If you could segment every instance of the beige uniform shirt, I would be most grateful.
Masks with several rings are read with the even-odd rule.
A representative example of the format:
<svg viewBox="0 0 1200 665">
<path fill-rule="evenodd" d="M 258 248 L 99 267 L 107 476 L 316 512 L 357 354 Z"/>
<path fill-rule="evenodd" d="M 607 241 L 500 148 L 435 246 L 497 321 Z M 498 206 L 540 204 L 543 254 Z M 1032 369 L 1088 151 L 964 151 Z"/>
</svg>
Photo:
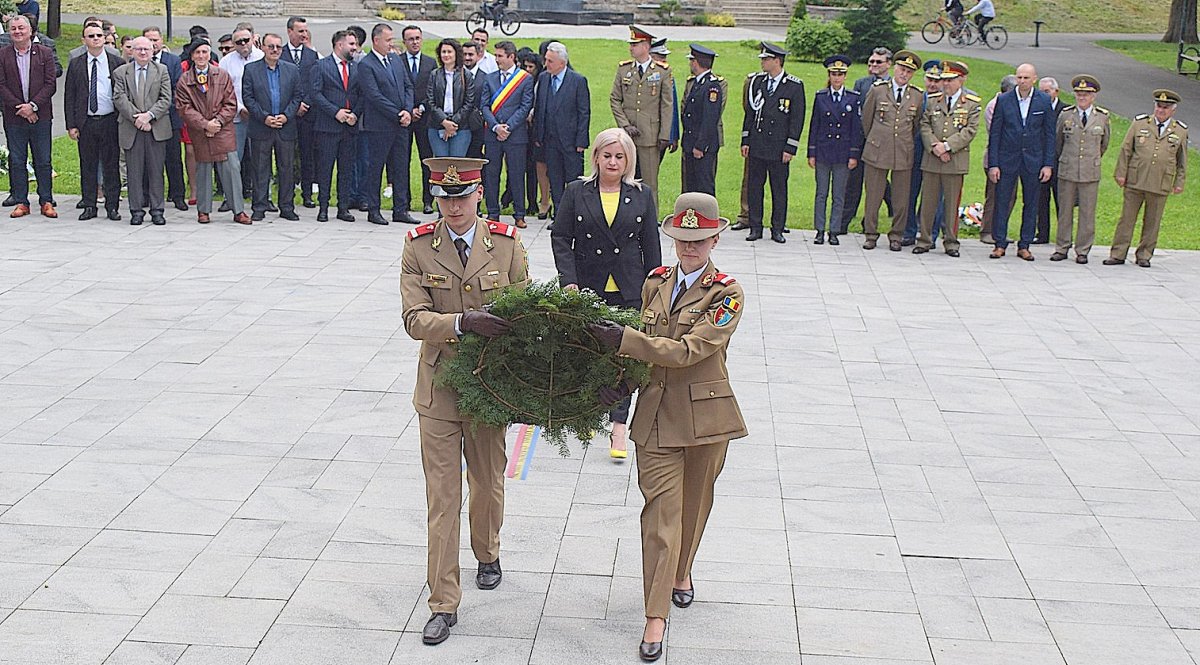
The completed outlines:
<svg viewBox="0 0 1200 665">
<path fill-rule="evenodd" d="M 1101 159 L 1109 146 L 1111 133 L 1108 110 L 1093 105 L 1087 112 L 1087 127 L 1082 124 L 1079 110 L 1074 106 L 1065 107 L 1057 119 L 1056 134 L 1058 158 L 1057 174 L 1060 179 L 1083 183 L 1098 182 L 1101 178 Z"/>
<path fill-rule="evenodd" d="M 674 83 L 669 65 L 651 59 L 644 74 L 639 77 L 637 64 L 632 60 L 623 61 L 618 66 L 610 97 L 610 105 L 617 127 L 635 126 L 642 133 L 633 139 L 636 146 L 655 146 L 659 140 L 669 141 L 672 126 Z"/>
<path fill-rule="evenodd" d="M 981 113 L 980 97 L 960 91 L 952 107 L 947 109 L 948 98 L 940 92 L 930 94 L 921 121 L 920 131 L 926 152 L 922 159 L 921 168 L 926 172 L 948 174 L 966 174 L 969 170 L 969 145 L 978 133 Z M 944 162 L 932 153 L 933 145 L 948 143 L 951 157 L 950 162 Z"/>
<path fill-rule="evenodd" d="M 1125 178 L 1127 188 L 1163 195 L 1172 193 L 1175 188 L 1183 188 L 1186 174 L 1187 142 L 1187 126 L 1173 119 L 1168 120 L 1166 129 L 1160 137 L 1156 121 L 1152 116 L 1140 115 L 1135 118 L 1122 144 L 1114 175 L 1118 178 Z"/>
<path fill-rule="evenodd" d="M 901 102 L 897 105 L 890 80 L 879 80 L 869 89 L 862 107 L 863 134 L 866 141 L 861 155 L 865 162 L 877 168 L 892 170 L 902 170 L 911 169 L 914 163 L 915 133 L 919 121 L 923 91 L 911 85 L 906 86 L 901 95 Z"/>
</svg>

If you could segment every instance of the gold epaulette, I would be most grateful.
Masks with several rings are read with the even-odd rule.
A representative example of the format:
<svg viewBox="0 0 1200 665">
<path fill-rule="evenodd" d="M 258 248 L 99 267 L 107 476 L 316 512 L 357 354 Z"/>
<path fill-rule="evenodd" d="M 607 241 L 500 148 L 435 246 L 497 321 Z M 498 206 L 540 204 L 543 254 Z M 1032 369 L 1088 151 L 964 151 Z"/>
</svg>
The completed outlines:
<svg viewBox="0 0 1200 665">
<path fill-rule="evenodd" d="M 979 96 L 972 94 L 965 94 L 964 97 L 968 100 L 977 103 L 981 103 L 981 99 Z"/>
<path fill-rule="evenodd" d="M 1098 112 L 1105 115 L 1109 115 L 1109 110 L 1105 108 L 1097 106 L 1094 107 L 1094 109 Z"/>
</svg>

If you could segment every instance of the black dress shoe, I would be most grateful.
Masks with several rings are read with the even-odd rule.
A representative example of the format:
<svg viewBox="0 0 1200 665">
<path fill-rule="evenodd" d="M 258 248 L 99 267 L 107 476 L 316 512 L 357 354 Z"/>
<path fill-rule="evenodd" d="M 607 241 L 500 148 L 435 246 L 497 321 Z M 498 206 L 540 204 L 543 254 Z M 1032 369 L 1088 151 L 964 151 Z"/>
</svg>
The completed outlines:
<svg viewBox="0 0 1200 665">
<path fill-rule="evenodd" d="M 825 238 L 823 232 L 818 231 L 814 239 L 813 243 L 817 245 L 821 245 L 825 243 Z"/>
<path fill-rule="evenodd" d="M 431 204 L 425 204 L 422 210 L 423 214 L 432 214 L 434 213 L 434 209 Z"/>
<path fill-rule="evenodd" d="M 791 231 L 791 229 L 786 227 L 783 229 L 783 233 L 790 233 Z"/>
<path fill-rule="evenodd" d="M 218 212 L 230 212 L 232 209 L 231 203 L 227 200 L 223 200 L 222 204 L 218 207 Z"/>
<path fill-rule="evenodd" d="M 742 221 L 739 221 L 730 227 L 730 230 L 742 230 L 749 229 L 750 225 L 746 222 Z"/>
<path fill-rule="evenodd" d="M 639 656 L 642 661 L 647 662 L 656 662 L 662 655 L 662 642 L 646 642 L 642 641 L 639 647 Z"/>
<path fill-rule="evenodd" d="M 92 206 L 88 206 L 88 204 L 84 201 L 82 200 L 76 203 L 75 208 L 78 209 L 85 209 Z"/>
<path fill-rule="evenodd" d="M 139 211 L 131 213 L 131 218 L 130 225 L 142 225 L 144 217 L 144 212 Z"/>
<path fill-rule="evenodd" d="M 121 221 L 121 214 L 119 210 L 115 208 L 107 209 L 107 218 L 112 221 Z"/>
<path fill-rule="evenodd" d="M 382 225 L 388 225 L 389 222 L 379 213 L 373 211 L 368 214 L 367 221 L 373 224 Z"/>
<path fill-rule="evenodd" d="M 1049 240 L 1047 239 L 1035 237 L 1035 238 L 1032 242 L 1032 244 L 1049 244 Z"/>
<path fill-rule="evenodd" d="M 302 198 L 302 205 L 306 208 L 311 209 L 316 207 L 316 203 L 310 198 Z"/>
<path fill-rule="evenodd" d="M 253 221 L 261 221 L 265 219 L 265 212 L 256 210 L 252 212 L 251 219 Z"/>
<path fill-rule="evenodd" d="M 165 225 L 166 221 L 164 216 L 162 212 L 155 212 L 151 211 L 151 220 L 152 224 L 160 226 Z"/>
<path fill-rule="evenodd" d="M 877 245 L 877 241 L 874 239 L 867 239 L 862 246 L 866 250 L 871 250 L 875 249 Z"/>
<path fill-rule="evenodd" d="M 838 234 L 830 232 L 828 241 L 830 243 L 828 244 L 836 246 L 841 244 L 838 236 Z"/>
<path fill-rule="evenodd" d="M 329 218 L 327 208 L 322 207 L 317 214 L 316 219 L 319 222 L 328 222 Z"/>
<path fill-rule="evenodd" d="M 759 240 L 763 238 L 763 233 L 760 229 L 752 232 L 744 239 L 747 241 L 755 241 Z"/>
<path fill-rule="evenodd" d="M 96 218 L 98 215 L 98 211 L 96 207 L 85 207 L 79 217 L 79 221 L 84 221 Z"/>
<path fill-rule="evenodd" d="M 674 605 L 679 608 L 686 608 L 690 606 L 694 599 L 694 583 L 692 589 L 672 589 L 671 600 Z"/>
<path fill-rule="evenodd" d="M 339 209 L 336 216 L 339 220 L 347 222 L 354 222 L 355 218 L 349 210 L 343 209 Z"/>
<path fill-rule="evenodd" d="M 421 223 L 413 217 L 408 211 L 403 211 L 398 213 L 393 213 L 392 217 L 392 221 L 398 223 L 411 224 L 415 225 Z"/>
<path fill-rule="evenodd" d="M 482 590 L 492 590 L 500 585 L 502 578 L 502 573 L 499 558 L 495 562 L 489 563 L 480 563 L 477 570 L 476 583 L 477 587 Z"/>
<path fill-rule="evenodd" d="M 16 205 L 20 202 L 13 196 L 11 195 L 4 199 L 1 205 L 4 207 L 11 207 Z"/>
<path fill-rule="evenodd" d="M 286 220 L 293 221 L 298 221 L 299 217 L 294 210 L 285 210 L 279 213 L 279 217 Z"/>
<path fill-rule="evenodd" d="M 1049 258 L 1050 261 L 1055 262 L 1061 261 L 1067 259 L 1068 255 L 1064 252 L 1054 252 Z"/>
<path fill-rule="evenodd" d="M 361 212 L 369 212 L 371 207 L 365 202 L 361 202 L 356 208 Z"/>
<path fill-rule="evenodd" d="M 771 235 L 771 240 L 777 243 L 782 244 L 786 243 L 786 239 L 782 232 L 773 231 Z"/>
<path fill-rule="evenodd" d="M 1125 263 L 1125 259 L 1117 259 L 1111 257 L 1102 261 L 1103 265 L 1122 265 Z"/>
<path fill-rule="evenodd" d="M 912 250 L 912 254 L 923 254 L 928 252 L 929 248 L 918 246 L 914 246 Z"/>
<path fill-rule="evenodd" d="M 423 643 L 427 645 L 435 645 L 443 642 L 450 636 L 450 628 L 457 624 L 457 613 L 445 613 L 439 612 L 433 614 L 426 624 L 423 630 L 422 639 Z"/>
<path fill-rule="evenodd" d="M 1075 259 L 1077 264 L 1088 264 L 1088 257 L 1085 255 L 1077 255 Z"/>
<path fill-rule="evenodd" d="M 1150 265 L 1150 260 L 1146 259 L 1137 259 L 1136 264 L 1140 267 L 1145 268 L 1149 268 L 1151 264 Z"/>
<path fill-rule="evenodd" d="M 549 217 L 548 213 L 544 213 L 540 212 L 537 215 L 537 219 L 540 220 L 545 220 Z"/>
<path fill-rule="evenodd" d="M 184 198 L 180 197 L 172 200 L 176 209 L 180 211 L 187 211 L 189 208 Z"/>
<path fill-rule="evenodd" d="M 947 256 L 957 258 L 960 256 L 960 251 L 957 249 L 949 249 L 945 252 Z"/>
<path fill-rule="evenodd" d="M 265 212 L 277 213 L 280 209 L 273 203 L 269 202 Z"/>
<path fill-rule="evenodd" d="M 889 250 L 895 252 L 901 251 L 902 247 L 902 243 L 899 241 L 889 241 Z"/>
<path fill-rule="evenodd" d="M 916 241 L 915 238 L 903 238 L 901 242 L 901 246 L 914 246 Z"/>
</svg>

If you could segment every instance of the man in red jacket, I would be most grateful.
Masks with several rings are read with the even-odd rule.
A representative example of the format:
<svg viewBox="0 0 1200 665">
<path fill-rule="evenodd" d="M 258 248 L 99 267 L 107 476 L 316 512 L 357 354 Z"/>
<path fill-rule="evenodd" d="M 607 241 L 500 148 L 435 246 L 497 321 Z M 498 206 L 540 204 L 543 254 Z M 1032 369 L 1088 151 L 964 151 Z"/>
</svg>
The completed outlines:
<svg viewBox="0 0 1200 665">
<path fill-rule="evenodd" d="M 15 16 L 9 22 L 9 33 L 13 43 L 0 49 L 0 103 L 6 137 L 9 148 L 9 188 L 15 207 L 11 214 L 15 219 L 29 214 L 27 158 L 32 151 L 40 207 L 44 217 L 57 218 L 52 192 L 51 145 L 52 99 L 56 91 L 56 58 L 49 48 L 32 42 L 33 31 L 27 17 Z"/>
</svg>

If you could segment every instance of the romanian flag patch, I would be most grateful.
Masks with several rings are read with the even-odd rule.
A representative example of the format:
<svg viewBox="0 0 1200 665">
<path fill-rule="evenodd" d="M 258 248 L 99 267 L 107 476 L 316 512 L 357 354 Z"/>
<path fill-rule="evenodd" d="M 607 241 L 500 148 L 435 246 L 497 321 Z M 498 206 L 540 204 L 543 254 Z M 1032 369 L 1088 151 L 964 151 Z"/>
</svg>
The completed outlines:
<svg viewBox="0 0 1200 665">
<path fill-rule="evenodd" d="M 741 307 L 741 303 L 733 296 L 726 296 L 713 312 L 714 325 L 718 327 L 722 327 L 732 322 L 739 311 Z"/>
</svg>

